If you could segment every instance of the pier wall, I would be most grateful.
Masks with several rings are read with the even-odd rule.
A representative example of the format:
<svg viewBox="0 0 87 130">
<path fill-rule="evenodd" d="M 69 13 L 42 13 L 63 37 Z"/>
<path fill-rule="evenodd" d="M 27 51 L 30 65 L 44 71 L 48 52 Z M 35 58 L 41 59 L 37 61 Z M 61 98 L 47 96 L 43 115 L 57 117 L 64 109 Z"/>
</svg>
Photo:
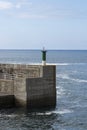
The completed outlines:
<svg viewBox="0 0 87 130">
<path fill-rule="evenodd" d="M 56 66 L 54 65 L 48 65 L 44 66 L 40 65 L 33 65 L 15 64 L 0 64 L 0 98 L 2 97 L 1 95 L 12 95 L 12 97 L 14 96 L 11 101 L 11 105 L 12 107 L 12 101 L 14 102 L 13 104 L 16 106 L 31 108 L 48 107 L 54 107 L 56 104 Z M 5 99 L 5 96 L 4 97 Z"/>
</svg>

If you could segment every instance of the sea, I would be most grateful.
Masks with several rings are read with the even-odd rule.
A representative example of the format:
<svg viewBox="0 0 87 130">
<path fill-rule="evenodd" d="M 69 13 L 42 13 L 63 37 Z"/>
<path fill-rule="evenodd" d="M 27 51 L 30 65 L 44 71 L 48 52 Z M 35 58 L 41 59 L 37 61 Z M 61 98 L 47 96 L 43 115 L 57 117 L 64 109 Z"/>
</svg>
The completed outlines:
<svg viewBox="0 0 87 130">
<path fill-rule="evenodd" d="M 46 60 L 47 64 L 55 64 L 56 66 L 56 100 L 57 98 L 56 104 L 56 108 L 54 109 L 49 110 L 51 109 L 36 110 L 31 112 L 27 110 L 20 108 L 0 109 L 0 130 L 87 130 L 87 50 L 47 50 L 47 58 Z M 33 64 L 41 64 L 42 60 L 42 54 L 41 50 L 0 50 L 0 63 L 4 63 Z"/>
</svg>

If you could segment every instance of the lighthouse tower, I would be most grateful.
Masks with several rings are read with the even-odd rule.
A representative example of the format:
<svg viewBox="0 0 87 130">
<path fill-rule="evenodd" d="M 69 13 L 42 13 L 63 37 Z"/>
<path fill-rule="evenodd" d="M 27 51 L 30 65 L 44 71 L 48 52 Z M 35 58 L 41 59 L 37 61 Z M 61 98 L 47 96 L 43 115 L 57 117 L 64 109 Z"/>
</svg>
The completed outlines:
<svg viewBox="0 0 87 130">
<path fill-rule="evenodd" d="M 46 52 L 47 52 L 43 46 L 42 55 L 42 65 L 46 65 Z"/>
</svg>

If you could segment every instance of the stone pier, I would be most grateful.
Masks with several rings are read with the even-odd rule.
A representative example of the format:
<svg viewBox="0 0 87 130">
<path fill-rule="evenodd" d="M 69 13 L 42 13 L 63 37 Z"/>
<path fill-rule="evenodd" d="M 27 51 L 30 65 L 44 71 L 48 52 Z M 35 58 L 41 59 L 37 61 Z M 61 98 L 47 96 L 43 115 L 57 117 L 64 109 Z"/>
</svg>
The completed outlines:
<svg viewBox="0 0 87 130">
<path fill-rule="evenodd" d="M 44 65 L 46 66 L 40 65 L 35 65 L 17 64 L 0 64 L 0 107 L 15 107 L 13 106 L 19 107 L 32 108 L 36 108 L 55 107 L 56 105 L 56 66 L 54 65 Z"/>
</svg>

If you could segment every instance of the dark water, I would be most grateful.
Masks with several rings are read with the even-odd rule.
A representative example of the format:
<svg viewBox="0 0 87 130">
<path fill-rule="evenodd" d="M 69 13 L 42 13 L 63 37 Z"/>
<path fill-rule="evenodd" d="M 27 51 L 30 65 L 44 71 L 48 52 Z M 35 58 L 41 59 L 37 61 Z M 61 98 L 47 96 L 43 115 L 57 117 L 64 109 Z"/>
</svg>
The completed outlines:
<svg viewBox="0 0 87 130">
<path fill-rule="evenodd" d="M 16 108 L 5 110 L 0 110 L 0 130 L 86 130 L 87 128 L 87 51 L 48 51 L 47 54 L 47 62 L 53 64 L 54 62 L 57 66 L 56 78 L 57 100 L 57 105 L 55 109 L 53 110 L 46 110 L 33 112 L 31 113 L 27 111 L 20 109 L 14 109 Z M 39 51 L 30 51 L 26 50 L 20 51 L 12 51 L 0 50 L 0 62 L 3 63 L 24 63 L 31 64 L 29 63 L 36 64 L 34 63 L 40 64 L 41 62 L 41 52 Z"/>
</svg>

